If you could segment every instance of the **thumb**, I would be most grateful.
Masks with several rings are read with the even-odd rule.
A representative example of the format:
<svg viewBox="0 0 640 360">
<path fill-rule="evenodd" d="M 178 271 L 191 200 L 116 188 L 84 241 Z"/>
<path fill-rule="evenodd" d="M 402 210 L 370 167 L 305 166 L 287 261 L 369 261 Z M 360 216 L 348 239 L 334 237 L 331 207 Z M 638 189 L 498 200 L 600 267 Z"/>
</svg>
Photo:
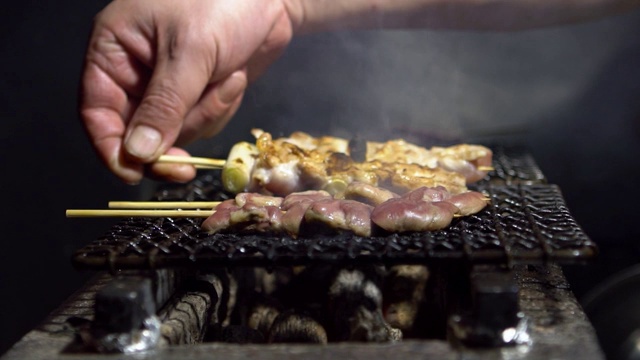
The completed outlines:
<svg viewBox="0 0 640 360">
<path fill-rule="evenodd" d="M 151 162 L 171 148 L 180 133 L 185 116 L 198 100 L 207 84 L 209 77 L 205 71 L 199 71 L 205 67 L 197 61 L 198 57 L 189 57 L 186 51 L 187 55 L 159 57 L 151 79 L 140 103 L 127 127 L 127 131 L 124 140 L 124 148 L 129 157 L 140 162 L 146 163 Z"/>
</svg>

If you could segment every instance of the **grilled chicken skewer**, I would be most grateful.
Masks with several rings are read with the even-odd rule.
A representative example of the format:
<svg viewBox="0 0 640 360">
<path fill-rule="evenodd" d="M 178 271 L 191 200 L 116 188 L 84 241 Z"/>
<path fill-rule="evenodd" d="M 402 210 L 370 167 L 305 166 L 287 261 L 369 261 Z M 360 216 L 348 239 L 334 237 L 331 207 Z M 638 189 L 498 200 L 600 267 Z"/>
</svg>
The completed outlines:
<svg viewBox="0 0 640 360">
<path fill-rule="evenodd" d="M 230 231 L 248 231 L 287 233 L 296 238 L 303 231 L 303 227 L 324 231 L 328 229 L 332 231 L 348 231 L 360 236 L 370 236 L 375 229 L 379 228 L 389 232 L 431 231 L 444 228 L 457 216 L 464 216 L 476 213 L 486 206 L 488 200 L 483 194 L 471 191 L 453 195 L 442 187 L 430 188 L 423 187 L 401 196 L 387 190 L 356 182 L 349 185 L 345 190 L 343 199 L 335 198 L 325 191 L 309 191 L 291 194 L 285 198 L 253 193 L 239 193 L 235 198 L 221 202 L 214 210 L 146 210 L 134 209 L 84 210 L 67 210 L 67 217 L 121 216 L 160 217 L 207 217 L 201 226 L 204 230 L 212 233 Z"/>
<path fill-rule="evenodd" d="M 457 193 L 466 191 L 466 184 L 482 179 L 491 169 L 492 153 L 487 147 L 465 144 L 448 147 L 434 147 L 429 150 L 401 140 L 393 140 L 385 142 L 367 142 L 357 147 L 345 139 L 327 136 L 316 138 L 302 132 L 295 132 L 286 138 L 272 139 L 271 134 L 255 128 L 252 132 L 257 143 L 241 142 L 232 147 L 227 160 L 196 158 L 183 158 L 185 163 L 190 163 L 203 168 L 222 168 L 222 181 L 225 189 L 233 193 L 249 191 L 283 195 L 298 191 L 324 189 L 334 194 L 338 193 L 354 180 L 402 192 L 410 191 L 422 186 L 444 186 L 450 191 Z M 180 162 L 180 157 L 162 156 L 159 162 Z"/>
<path fill-rule="evenodd" d="M 348 156 L 352 153 L 347 140 L 335 137 L 323 137 L 315 138 L 305 133 L 295 132 L 290 137 L 273 139 L 271 134 L 255 128 L 252 132 L 256 139 L 256 144 L 240 143 L 233 147 L 222 174 L 224 187 L 230 191 L 238 190 L 270 193 L 278 195 L 286 195 L 293 192 L 314 189 L 325 189 L 334 194 L 339 192 L 351 182 L 358 181 L 403 193 L 424 186 L 430 187 L 443 186 L 455 194 L 467 191 L 466 184 L 483 178 L 487 172 L 478 170 L 480 166 L 490 166 L 492 162 L 492 152 L 487 148 L 481 146 L 464 144 L 446 148 L 435 147 L 430 150 L 399 140 L 394 140 L 383 143 L 367 142 L 364 156 Z M 362 153 L 362 149 L 352 151 Z"/>
<path fill-rule="evenodd" d="M 160 163 L 164 163 L 187 164 L 192 165 L 198 169 L 223 169 L 227 163 L 227 160 L 221 159 L 202 157 L 174 156 L 176 155 L 161 155 L 156 162 Z M 495 169 L 491 166 L 479 166 L 476 168 L 480 171 L 487 172 L 492 171 Z M 230 153 L 229 158 L 234 156 Z"/>
</svg>

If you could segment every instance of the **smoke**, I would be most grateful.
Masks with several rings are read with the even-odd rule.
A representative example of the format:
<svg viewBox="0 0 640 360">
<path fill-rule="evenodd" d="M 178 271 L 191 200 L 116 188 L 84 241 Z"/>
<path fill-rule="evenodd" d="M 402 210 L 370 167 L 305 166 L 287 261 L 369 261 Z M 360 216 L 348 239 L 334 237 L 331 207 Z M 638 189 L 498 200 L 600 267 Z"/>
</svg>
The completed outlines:
<svg viewBox="0 0 640 360">
<path fill-rule="evenodd" d="M 257 126 L 272 132 L 286 134 L 295 130 L 350 137 L 356 134 L 364 138 L 383 140 L 399 136 L 420 141 L 453 142 L 476 138 L 525 132 L 534 127 L 542 114 L 552 113 L 582 91 L 591 74 L 602 65 L 607 51 L 594 52 L 575 39 L 590 33 L 579 27 L 507 34 L 418 31 L 377 31 L 341 32 L 309 36 L 294 40 L 287 52 L 248 92 L 243 107 L 232 126 L 239 130 Z"/>
<path fill-rule="evenodd" d="M 608 207 L 603 201 L 618 196 L 608 184 L 634 184 L 638 181 L 615 180 L 613 174 L 626 174 L 624 179 L 637 179 L 634 154 L 640 146 L 635 129 L 640 112 L 637 104 L 640 69 L 637 65 L 640 46 L 640 11 L 588 24 L 516 33 L 481 33 L 426 31 L 379 31 L 337 32 L 296 38 L 282 58 L 248 91 L 242 108 L 223 134 L 207 145 L 206 151 L 193 151 L 203 155 L 214 151 L 224 157 L 230 145 L 241 139 L 252 139 L 248 131 L 253 127 L 260 127 L 279 136 L 301 129 L 315 135 L 358 136 L 363 139 L 382 140 L 399 137 L 426 145 L 467 141 L 489 144 L 496 142 L 519 143 L 528 145 L 538 163 L 551 182 L 560 185 L 575 215 L 596 237 L 610 227 L 595 209 Z M 630 229 L 635 220 L 626 214 L 635 213 L 634 205 L 619 205 L 606 218 L 627 225 L 616 228 L 621 235 Z M 597 197 L 585 197 L 584 193 L 599 193 Z"/>
</svg>

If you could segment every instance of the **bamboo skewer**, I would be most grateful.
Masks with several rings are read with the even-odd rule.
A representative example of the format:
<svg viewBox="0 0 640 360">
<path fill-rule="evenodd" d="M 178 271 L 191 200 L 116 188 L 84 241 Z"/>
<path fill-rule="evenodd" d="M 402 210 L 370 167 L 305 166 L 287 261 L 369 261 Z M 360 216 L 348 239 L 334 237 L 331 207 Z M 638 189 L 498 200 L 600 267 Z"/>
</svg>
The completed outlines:
<svg viewBox="0 0 640 360">
<path fill-rule="evenodd" d="M 159 163 L 185 164 L 189 164 L 193 165 L 198 169 L 221 169 L 225 164 L 227 160 L 207 158 L 197 157 L 178 156 L 170 155 L 161 155 L 157 161 Z"/>
<path fill-rule="evenodd" d="M 107 204 L 109 209 L 181 209 L 213 209 L 220 204 L 220 201 L 111 201 Z"/>
<path fill-rule="evenodd" d="M 166 217 L 183 218 L 187 217 L 194 218 L 196 217 L 201 218 L 205 218 L 211 216 L 214 212 L 214 210 L 141 210 L 137 209 L 133 210 L 117 209 L 68 209 L 66 212 L 66 217 L 145 217 Z"/>
</svg>

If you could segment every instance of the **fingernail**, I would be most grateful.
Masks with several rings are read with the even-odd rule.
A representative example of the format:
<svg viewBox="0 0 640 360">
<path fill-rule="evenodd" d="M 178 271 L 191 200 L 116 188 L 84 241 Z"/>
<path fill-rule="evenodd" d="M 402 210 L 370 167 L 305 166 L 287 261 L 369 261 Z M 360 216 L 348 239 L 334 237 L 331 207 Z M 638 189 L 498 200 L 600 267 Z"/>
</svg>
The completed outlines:
<svg viewBox="0 0 640 360">
<path fill-rule="evenodd" d="M 155 154 L 161 144 L 162 138 L 160 133 L 156 130 L 148 126 L 140 125 L 135 128 L 130 135 L 125 145 L 127 150 L 130 154 L 142 159 L 148 158 Z"/>
<path fill-rule="evenodd" d="M 246 78 L 243 74 L 239 73 L 234 73 L 227 79 L 221 84 L 217 90 L 217 94 L 221 102 L 229 104 L 233 102 L 246 88 Z"/>
</svg>

